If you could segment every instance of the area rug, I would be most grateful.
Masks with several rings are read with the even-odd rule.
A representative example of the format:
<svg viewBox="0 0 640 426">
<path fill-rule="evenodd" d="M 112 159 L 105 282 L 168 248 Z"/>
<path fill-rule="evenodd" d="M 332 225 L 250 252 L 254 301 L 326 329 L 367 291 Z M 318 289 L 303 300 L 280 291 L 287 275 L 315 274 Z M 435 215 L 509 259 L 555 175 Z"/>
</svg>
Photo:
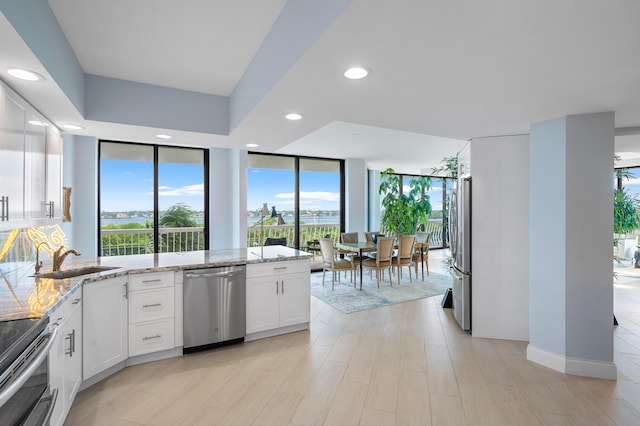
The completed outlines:
<svg viewBox="0 0 640 426">
<path fill-rule="evenodd" d="M 388 274 L 385 274 L 385 280 L 381 282 L 378 290 L 374 272 L 373 279 L 369 279 L 369 273 L 365 269 L 363 281 L 363 290 L 359 291 L 360 285 L 358 274 L 357 289 L 354 289 L 348 271 L 346 277 L 341 273 L 340 282 L 335 281 L 335 290 L 331 291 L 331 273 L 327 271 L 323 288 L 322 283 L 322 272 L 315 272 L 311 274 L 311 294 L 328 304 L 345 313 L 350 313 L 392 304 L 404 302 L 444 294 L 451 285 L 452 280 L 451 276 L 431 272 L 429 276 L 425 275 L 424 282 L 419 277 L 410 283 L 406 268 L 399 286 L 397 282 L 397 275 L 393 276 L 393 288 L 389 284 Z"/>
</svg>

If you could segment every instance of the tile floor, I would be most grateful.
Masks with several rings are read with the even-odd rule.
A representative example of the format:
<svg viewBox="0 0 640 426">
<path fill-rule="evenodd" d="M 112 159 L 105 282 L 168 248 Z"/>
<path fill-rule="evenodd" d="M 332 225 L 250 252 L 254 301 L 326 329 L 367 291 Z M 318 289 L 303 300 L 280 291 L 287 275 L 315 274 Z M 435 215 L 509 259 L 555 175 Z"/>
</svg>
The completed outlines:
<svg viewBox="0 0 640 426">
<path fill-rule="evenodd" d="M 620 324 L 615 333 L 615 360 L 619 371 L 617 381 L 591 379 L 561 374 L 527 361 L 525 342 L 472 338 L 460 330 L 448 309 L 441 309 L 439 296 L 346 315 L 313 298 L 311 330 L 127 368 L 78 394 L 67 421 L 67 425 L 150 425 L 154 424 L 173 425 L 304 425 L 308 424 L 351 425 L 640 425 L 640 270 L 617 266 L 619 278 L 615 285 L 615 310 Z M 430 260 L 432 271 L 442 267 L 443 252 L 433 251 Z"/>
</svg>

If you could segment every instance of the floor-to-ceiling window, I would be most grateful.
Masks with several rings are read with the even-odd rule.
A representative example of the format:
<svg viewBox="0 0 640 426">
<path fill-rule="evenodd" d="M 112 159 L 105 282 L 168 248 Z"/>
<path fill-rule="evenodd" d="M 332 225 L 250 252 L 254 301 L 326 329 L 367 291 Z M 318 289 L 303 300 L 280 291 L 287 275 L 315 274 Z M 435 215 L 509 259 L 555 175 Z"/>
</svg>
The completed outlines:
<svg viewBox="0 0 640 426">
<path fill-rule="evenodd" d="M 432 208 L 432 212 L 426 223 L 426 231 L 431 233 L 430 247 L 435 248 L 443 248 L 449 246 L 448 235 L 448 208 L 451 189 L 452 191 L 454 179 L 434 176 L 424 176 L 430 183 L 429 189 L 423 194 L 419 194 L 416 196 L 428 196 Z M 398 174 L 402 179 L 403 184 L 401 190 L 403 194 L 408 194 L 411 190 L 409 181 L 420 176 Z"/>
<path fill-rule="evenodd" d="M 99 203 L 100 207 L 99 221 L 100 225 L 99 252 L 101 256 L 202 250 L 207 248 L 208 213 L 207 208 L 208 169 L 207 153 L 204 149 L 174 147 L 105 141 L 100 141 Z"/>
<path fill-rule="evenodd" d="M 329 235 L 337 242 L 344 223 L 343 206 L 344 164 L 342 160 L 337 160 L 250 153 L 248 157 L 247 194 L 248 247 L 263 245 L 267 238 L 285 238 L 287 246 L 306 249 L 310 241 Z M 265 204 L 269 215 L 263 216 L 262 211 Z"/>
</svg>

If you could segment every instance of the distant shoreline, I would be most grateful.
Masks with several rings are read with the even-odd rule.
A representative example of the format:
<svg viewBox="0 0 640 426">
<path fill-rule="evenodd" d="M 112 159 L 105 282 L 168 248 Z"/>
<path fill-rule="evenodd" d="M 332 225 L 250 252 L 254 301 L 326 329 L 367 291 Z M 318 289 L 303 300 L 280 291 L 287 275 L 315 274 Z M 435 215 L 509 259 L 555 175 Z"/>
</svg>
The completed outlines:
<svg viewBox="0 0 640 426">
<path fill-rule="evenodd" d="M 100 218 L 100 226 L 103 227 L 111 223 L 118 225 L 130 223 L 136 223 L 144 225 L 148 220 L 152 222 L 154 218 L 146 217 L 133 217 L 129 218 Z M 340 224 L 340 216 L 301 216 L 300 219 L 305 224 Z M 258 217 L 248 217 L 247 222 L 248 226 L 252 226 L 261 219 Z M 293 217 L 283 217 L 285 224 L 294 224 Z M 202 217 L 196 217 L 197 224 L 204 224 L 204 218 Z"/>
</svg>

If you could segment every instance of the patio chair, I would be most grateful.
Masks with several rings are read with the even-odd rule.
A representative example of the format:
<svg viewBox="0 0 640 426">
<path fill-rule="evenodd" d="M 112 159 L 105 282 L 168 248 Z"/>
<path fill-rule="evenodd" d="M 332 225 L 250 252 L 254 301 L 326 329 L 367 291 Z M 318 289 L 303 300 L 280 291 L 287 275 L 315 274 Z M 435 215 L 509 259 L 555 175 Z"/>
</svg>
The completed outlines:
<svg viewBox="0 0 640 426">
<path fill-rule="evenodd" d="M 412 282 L 411 267 L 414 263 L 413 258 L 415 239 L 415 235 L 405 235 L 399 237 L 398 252 L 396 256 L 393 256 L 392 261 L 393 266 L 397 268 L 398 282 L 399 286 L 402 275 L 402 266 L 407 266 L 410 278 L 410 282 Z M 416 279 L 417 277 L 417 271 L 416 273 Z"/>
<path fill-rule="evenodd" d="M 321 253 L 323 258 L 323 275 L 322 284 L 324 287 L 325 275 L 326 271 L 331 271 L 332 275 L 332 291 L 334 290 L 335 276 L 335 272 L 338 272 L 338 280 L 340 280 L 339 272 L 350 270 L 351 272 L 351 279 L 354 283 L 354 289 L 356 286 L 357 277 L 354 281 L 354 275 L 357 276 L 355 273 L 356 269 L 356 265 L 352 260 L 340 259 L 338 256 L 338 252 L 333 249 L 331 238 L 323 238 L 319 240 Z"/>
<path fill-rule="evenodd" d="M 376 254 L 375 258 L 367 258 L 363 259 L 363 267 L 367 267 L 371 270 L 375 269 L 378 288 L 380 287 L 380 274 L 382 274 L 382 280 L 384 280 L 384 269 L 388 270 L 389 272 L 390 285 L 392 286 L 392 256 L 394 245 L 394 239 L 391 237 L 378 237 L 376 245 Z"/>
<path fill-rule="evenodd" d="M 280 245 L 285 246 L 287 245 L 286 237 L 279 238 L 275 238 L 267 237 L 264 243 L 264 246 Z"/>
</svg>

